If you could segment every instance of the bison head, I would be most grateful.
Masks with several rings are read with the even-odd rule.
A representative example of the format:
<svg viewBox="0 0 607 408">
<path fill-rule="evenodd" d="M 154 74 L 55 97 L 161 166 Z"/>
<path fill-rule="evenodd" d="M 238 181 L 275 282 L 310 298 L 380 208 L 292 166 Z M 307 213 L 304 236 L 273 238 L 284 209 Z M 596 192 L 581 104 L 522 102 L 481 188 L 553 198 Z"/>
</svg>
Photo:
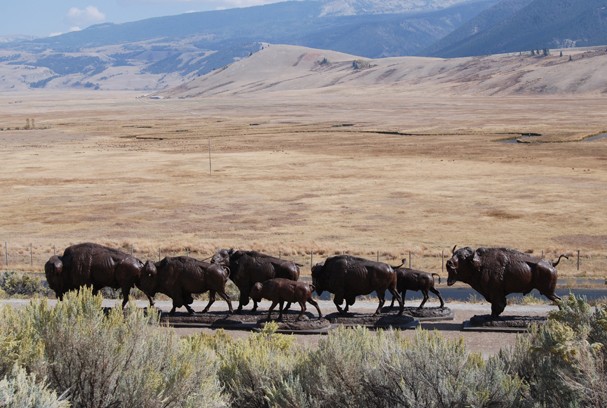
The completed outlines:
<svg viewBox="0 0 607 408">
<path fill-rule="evenodd" d="M 251 289 L 249 296 L 256 302 L 260 302 L 262 299 L 263 284 L 260 282 L 256 282 Z"/>
<path fill-rule="evenodd" d="M 46 262 L 45 267 L 45 274 L 49 287 L 55 291 L 57 298 L 62 299 L 65 292 L 65 288 L 64 281 L 67 277 L 63 273 L 63 263 L 61 257 L 54 255 Z"/>
<path fill-rule="evenodd" d="M 141 273 L 139 288 L 148 296 L 155 296 L 156 290 L 158 283 L 158 274 L 156 266 L 154 262 L 148 260 L 143 266 Z"/>
<path fill-rule="evenodd" d="M 312 285 L 316 291 L 319 296 L 324 292 L 324 266 L 322 263 L 318 263 L 311 268 L 312 279 Z"/>
<path fill-rule="evenodd" d="M 448 280 L 447 282 L 448 286 L 452 286 L 457 280 L 466 281 L 471 267 L 471 262 L 475 253 L 470 247 L 461 248 L 456 251 L 454 246 L 452 256 L 446 263 L 446 268 L 448 272 Z"/>
</svg>

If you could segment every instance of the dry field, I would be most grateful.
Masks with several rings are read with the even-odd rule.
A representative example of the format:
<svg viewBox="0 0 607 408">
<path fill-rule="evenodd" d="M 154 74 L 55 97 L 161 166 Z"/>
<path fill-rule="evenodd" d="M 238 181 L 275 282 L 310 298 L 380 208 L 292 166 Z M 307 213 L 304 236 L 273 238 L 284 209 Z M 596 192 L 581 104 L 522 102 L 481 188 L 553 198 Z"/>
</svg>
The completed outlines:
<svg viewBox="0 0 607 408">
<path fill-rule="evenodd" d="M 607 131 L 607 97 L 595 96 L 427 96 L 385 86 L 356 89 L 269 92 L 246 96 L 218 96 L 186 100 L 172 99 L 152 100 L 135 93 L 85 92 L 29 92 L 0 94 L 0 131 L 2 206 L 0 241 L 20 250 L 19 268 L 39 270 L 55 245 L 58 252 L 71 243 L 89 240 L 134 250 L 141 258 L 190 251 L 198 257 L 210 255 L 216 247 L 254 248 L 308 263 L 335 253 L 348 252 L 393 262 L 412 253 L 414 266 L 440 272 L 442 251 L 447 254 L 452 246 L 507 246 L 555 257 L 557 253 L 582 251 L 582 267 L 578 272 L 573 258 L 559 268 L 566 275 L 605 276 L 607 261 L 607 138 L 585 142 L 584 137 Z M 531 143 L 504 143 L 527 132 L 543 134 Z M 30 267 L 28 254 L 30 242 L 37 257 Z M 35 129 L 25 129 L 27 118 L 33 118 Z"/>
</svg>

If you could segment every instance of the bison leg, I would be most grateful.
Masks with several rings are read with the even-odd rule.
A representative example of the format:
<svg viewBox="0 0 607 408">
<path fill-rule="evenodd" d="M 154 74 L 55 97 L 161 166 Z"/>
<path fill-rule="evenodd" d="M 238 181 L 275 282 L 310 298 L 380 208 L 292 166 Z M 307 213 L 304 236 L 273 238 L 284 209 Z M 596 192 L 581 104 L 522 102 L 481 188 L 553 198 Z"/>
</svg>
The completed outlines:
<svg viewBox="0 0 607 408">
<path fill-rule="evenodd" d="M 423 307 L 429 298 L 429 296 L 428 291 L 424 289 L 425 290 L 421 290 L 423 297 L 423 299 L 421 303 L 418 307 L 418 310 L 423 308 Z"/>
<path fill-rule="evenodd" d="M 268 320 L 271 320 L 271 314 L 273 310 L 279 302 L 277 301 L 273 301 L 268 312 Z M 279 318 L 280 320 L 280 315 Z"/>
<path fill-rule="evenodd" d="M 210 290 L 209 295 L 209 301 L 205 308 L 203 309 L 202 313 L 207 313 L 211 306 L 215 301 L 215 296 L 216 292 L 212 290 Z"/>
<path fill-rule="evenodd" d="M 258 306 L 258 302 L 254 300 L 253 301 L 253 306 L 254 304 L 252 311 L 253 312 L 255 312 L 256 311 Z"/>
<path fill-rule="evenodd" d="M 381 313 L 381 310 L 383 306 L 385 303 L 385 293 L 380 295 L 381 291 L 378 291 L 377 293 L 379 301 L 378 307 L 373 315 L 374 316 L 375 316 Z"/>
<path fill-rule="evenodd" d="M 229 296 L 224 292 L 218 292 L 219 296 L 223 299 L 225 300 L 228 305 L 230 315 L 234 313 L 232 306 L 231 300 Z"/>
<path fill-rule="evenodd" d="M 122 308 L 124 309 L 129 300 L 130 287 L 123 287 L 122 290 L 123 299 L 122 304 Z"/>
<path fill-rule="evenodd" d="M 291 302 L 287 302 L 286 307 L 285 305 L 284 311 L 288 311 L 291 305 Z"/>
<path fill-rule="evenodd" d="M 241 289 L 241 294 L 239 298 L 239 305 L 237 309 L 237 313 L 241 313 L 243 309 L 243 307 L 247 305 L 249 303 L 249 299 L 248 295 L 244 292 L 245 290 L 244 288 L 242 291 Z M 256 308 L 256 304 L 255 307 L 253 310 L 257 309 Z"/>
<path fill-rule="evenodd" d="M 149 301 L 150 307 L 150 308 L 154 306 L 154 300 L 151 296 L 146 294 L 147 297 Z"/>
<path fill-rule="evenodd" d="M 320 320 L 322 318 L 322 314 L 319 307 L 317 302 L 311 298 L 306 301 L 316 307 L 314 308 L 318 311 L 319 317 Z"/>
<path fill-rule="evenodd" d="M 284 307 L 284 302 L 282 301 L 280 301 L 279 306 L 279 320 L 282 320 L 282 315 Z"/>
<path fill-rule="evenodd" d="M 444 302 L 439 292 L 439 291 L 432 287 L 432 288 L 428 289 L 439 298 L 440 302 L 440 308 L 443 309 L 444 307 Z"/>
<path fill-rule="evenodd" d="M 561 298 L 555 294 L 554 293 L 548 294 L 542 293 L 542 295 L 543 295 L 555 303 L 556 303 L 559 308 L 560 310 L 561 308 L 561 303 L 560 305 Z"/>
<path fill-rule="evenodd" d="M 501 299 L 495 300 L 491 303 L 492 317 L 494 318 L 498 318 L 501 313 L 502 313 L 506 306 L 506 299 L 507 298 L 503 297 Z"/>
<path fill-rule="evenodd" d="M 389 290 L 393 297 L 393 299 L 396 299 L 399 303 L 399 311 L 397 315 L 399 316 L 403 314 L 404 310 L 404 295 L 405 297 L 406 290 L 402 291 L 403 295 L 401 299 L 401 297 L 396 289 L 389 288 Z"/>
<path fill-rule="evenodd" d="M 301 301 L 297 303 L 299 303 L 301 308 L 301 311 L 299 315 L 296 320 L 297 321 L 299 321 L 303 315 L 306 310 L 306 303 L 305 301 Z"/>
<path fill-rule="evenodd" d="M 336 307 L 339 313 L 342 314 L 342 315 L 347 313 L 348 305 L 346 302 L 346 306 L 345 310 L 340 307 L 342 306 L 340 306 L 343 301 L 343 297 L 336 295 L 335 295 L 333 300 Z"/>
<path fill-rule="evenodd" d="M 173 306 L 169 313 L 169 315 L 174 315 L 175 313 L 176 307 L 174 303 Z"/>
<path fill-rule="evenodd" d="M 190 315 L 196 314 L 195 313 L 195 311 L 191 308 L 189 304 L 186 304 L 184 305 Z"/>
</svg>

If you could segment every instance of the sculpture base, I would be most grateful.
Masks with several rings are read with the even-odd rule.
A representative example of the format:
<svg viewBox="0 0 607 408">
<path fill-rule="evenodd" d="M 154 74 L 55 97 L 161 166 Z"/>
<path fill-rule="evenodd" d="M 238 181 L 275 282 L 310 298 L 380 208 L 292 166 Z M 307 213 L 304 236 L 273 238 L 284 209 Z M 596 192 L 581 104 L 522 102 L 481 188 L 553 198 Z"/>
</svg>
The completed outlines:
<svg viewBox="0 0 607 408">
<path fill-rule="evenodd" d="M 196 313 L 191 315 L 187 313 L 177 312 L 172 315 L 163 311 L 160 316 L 160 322 L 173 327 L 221 328 L 229 330 L 261 330 L 267 323 L 267 311 L 262 310 L 260 311 L 244 311 L 240 313 L 231 314 L 224 312 L 218 312 Z M 328 332 L 332 324 L 326 319 L 318 319 L 317 315 L 306 312 L 299 321 L 296 320 L 299 315 L 299 311 L 291 311 L 283 312 L 282 320 L 277 320 L 279 315 L 277 311 L 273 312 L 271 321 L 276 321 L 278 328 L 277 332 L 282 333 L 317 334 L 322 334 Z"/>
<path fill-rule="evenodd" d="M 532 325 L 537 324 L 542 324 L 546 322 L 547 318 L 542 316 L 524 316 L 510 315 L 494 318 L 490 315 L 475 315 L 470 320 L 463 322 L 463 331 L 490 331 L 513 332 L 527 332 Z"/>
<path fill-rule="evenodd" d="M 399 316 L 395 314 L 381 314 L 374 316 L 370 314 L 351 313 L 343 314 L 337 312 L 327 315 L 326 317 L 334 326 L 339 325 L 350 327 L 359 326 L 363 326 L 372 329 L 386 329 L 390 328 L 403 330 L 417 327 L 419 324 L 419 320 L 410 316 L 405 315 Z"/>
<path fill-rule="evenodd" d="M 427 307 L 420 309 L 416 307 L 405 307 L 403 314 L 413 317 L 419 320 L 420 322 L 429 321 L 454 320 L 454 312 L 450 308 L 446 307 L 442 308 L 438 307 Z M 387 313 L 394 314 L 398 312 L 398 307 L 388 308 L 390 307 L 385 307 L 382 309 L 382 313 Z"/>
</svg>

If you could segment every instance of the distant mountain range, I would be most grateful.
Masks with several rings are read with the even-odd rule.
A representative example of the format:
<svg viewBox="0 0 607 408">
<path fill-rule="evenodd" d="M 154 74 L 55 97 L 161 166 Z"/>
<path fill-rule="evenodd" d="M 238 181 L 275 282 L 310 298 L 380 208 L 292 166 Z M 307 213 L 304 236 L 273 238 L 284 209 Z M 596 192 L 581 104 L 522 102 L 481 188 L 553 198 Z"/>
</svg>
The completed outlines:
<svg viewBox="0 0 607 408">
<path fill-rule="evenodd" d="M 447 57 L 456 57 L 536 50 L 540 49 L 579 47 L 607 44 L 607 2 L 603 0 L 502 0 L 501 2 L 486 10 L 431 46 L 423 50 L 418 54 L 425 55 Z"/>
<path fill-rule="evenodd" d="M 487 54 L 499 52 L 607 43 L 605 0 L 305 0 L 270 4 L 263 6 L 162 17 L 121 24 L 100 24 L 81 31 L 53 37 L 0 42 L 0 90 L 39 88 L 71 88 L 156 90 L 178 85 L 247 57 L 261 49 L 266 43 L 299 45 L 313 48 L 333 50 L 369 58 L 377 58 L 408 55 L 430 55 L 443 57 Z"/>
</svg>

